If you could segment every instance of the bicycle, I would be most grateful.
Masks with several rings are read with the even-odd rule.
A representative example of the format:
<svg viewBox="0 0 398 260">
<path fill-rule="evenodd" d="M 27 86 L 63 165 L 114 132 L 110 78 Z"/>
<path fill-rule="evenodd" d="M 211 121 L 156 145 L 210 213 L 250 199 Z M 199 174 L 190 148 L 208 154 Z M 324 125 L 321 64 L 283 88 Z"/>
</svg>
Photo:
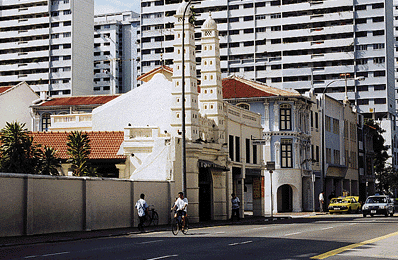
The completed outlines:
<svg viewBox="0 0 398 260">
<path fill-rule="evenodd" d="M 188 234 L 189 226 L 188 216 L 186 214 L 185 219 L 185 226 L 183 230 L 182 227 L 182 218 L 181 214 L 177 213 L 177 217 L 174 217 L 174 220 L 172 220 L 172 224 L 171 225 L 172 229 L 172 233 L 175 235 L 177 235 L 180 230 L 181 230 L 184 235 Z"/>
<path fill-rule="evenodd" d="M 154 206 L 155 205 L 150 205 L 150 209 L 149 207 L 148 209 L 144 223 L 144 226 L 150 226 L 148 225 L 153 224 L 155 226 L 157 226 L 159 221 L 159 217 L 157 212 L 155 211 Z"/>
</svg>

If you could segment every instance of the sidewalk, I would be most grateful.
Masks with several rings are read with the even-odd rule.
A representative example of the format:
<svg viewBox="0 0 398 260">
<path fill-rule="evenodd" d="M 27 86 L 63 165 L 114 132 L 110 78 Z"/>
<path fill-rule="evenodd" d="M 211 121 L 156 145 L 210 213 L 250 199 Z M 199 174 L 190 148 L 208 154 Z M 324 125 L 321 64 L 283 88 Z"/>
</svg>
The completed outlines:
<svg viewBox="0 0 398 260">
<path fill-rule="evenodd" d="M 131 227 L 127 228 L 86 231 L 82 231 L 36 235 L 29 236 L 9 237 L 0 237 L 0 247 L 19 246 L 24 245 L 46 243 L 52 243 L 66 241 L 71 241 L 104 237 L 123 236 L 131 234 L 136 234 L 140 233 L 136 227 Z M 277 213 L 272 217 L 260 217 L 247 215 L 238 222 L 233 222 L 229 220 L 209 221 L 190 224 L 190 228 L 196 228 L 214 226 L 233 225 L 256 224 L 262 224 L 283 219 L 306 217 L 317 215 L 313 212 L 300 212 L 296 213 Z M 170 225 L 160 225 L 155 227 L 154 226 L 146 227 L 145 232 L 151 232 L 170 231 Z"/>
</svg>

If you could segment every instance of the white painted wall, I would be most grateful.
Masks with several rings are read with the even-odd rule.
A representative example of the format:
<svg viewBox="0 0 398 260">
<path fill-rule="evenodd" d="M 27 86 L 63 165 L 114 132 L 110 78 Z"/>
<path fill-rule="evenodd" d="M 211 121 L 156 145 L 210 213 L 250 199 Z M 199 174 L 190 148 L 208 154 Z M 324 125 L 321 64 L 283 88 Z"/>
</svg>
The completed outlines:
<svg viewBox="0 0 398 260">
<path fill-rule="evenodd" d="M 7 91 L 0 94 L 0 129 L 4 127 L 7 122 L 12 122 L 17 121 L 21 123 L 26 123 L 26 127 L 28 130 L 32 130 L 32 118 L 30 114 L 30 110 L 29 106 L 31 105 L 33 101 L 39 98 L 27 84 L 23 82 L 12 88 Z"/>
</svg>

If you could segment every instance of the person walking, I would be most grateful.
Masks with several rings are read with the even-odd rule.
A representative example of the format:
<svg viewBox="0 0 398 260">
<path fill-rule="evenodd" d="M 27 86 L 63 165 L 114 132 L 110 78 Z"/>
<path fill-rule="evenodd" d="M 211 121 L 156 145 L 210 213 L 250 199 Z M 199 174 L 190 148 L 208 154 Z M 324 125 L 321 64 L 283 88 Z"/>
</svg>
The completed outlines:
<svg viewBox="0 0 398 260">
<path fill-rule="evenodd" d="M 148 206 L 145 200 L 144 201 L 145 195 L 143 194 L 141 194 L 139 199 L 136 204 L 135 207 L 138 211 L 139 222 L 138 227 L 139 231 L 143 232 L 144 231 L 144 227 L 145 217 L 147 213 Z"/>
<path fill-rule="evenodd" d="M 320 212 L 323 212 L 324 202 L 324 192 L 322 191 L 319 195 Z"/>
<path fill-rule="evenodd" d="M 238 221 L 240 220 L 239 211 L 240 205 L 240 201 L 238 197 L 233 193 L 231 194 L 232 210 L 231 221 L 233 221 L 234 216 L 236 216 Z"/>
</svg>

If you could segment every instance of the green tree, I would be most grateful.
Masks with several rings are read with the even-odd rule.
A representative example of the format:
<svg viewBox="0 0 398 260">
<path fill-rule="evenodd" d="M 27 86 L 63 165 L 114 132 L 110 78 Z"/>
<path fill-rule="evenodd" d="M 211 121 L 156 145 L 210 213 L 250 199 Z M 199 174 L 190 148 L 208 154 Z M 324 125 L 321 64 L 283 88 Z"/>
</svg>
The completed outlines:
<svg viewBox="0 0 398 260">
<path fill-rule="evenodd" d="M 382 135 L 386 131 L 381 128 L 379 124 L 375 122 L 371 119 L 369 119 L 365 121 L 366 126 L 367 125 L 374 129 L 375 129 L 373 137 L 373 149 L 375 153 L 374 164 L 374 168 L 377 180 L 378 180 L 376 190 L 384 192 L 388 192 L 390 187 L 389 183 L 394 173 L 394 169 L 391 167 L 386 167 L 386 162 L 389 157 L 387 151 L 389 147 L 385 144 L 385 140 Z"/>
<path fill-rule="evenodd" d="M 79 131 L 73 131 L 68 137 L 67 147 L 67 152 L 70 157 L 68 161 L 72 163 L 73 173 L 74 176 L 84 176 L 89 175 L 89 167 L 88 162 L 89 156 L 91 151 L 90 142 L 88 135 Z"/>
<path fill-rule="evenodd" d="M 59 161 L 60 161 L 59 157 L 56 155 L 57 151 L 51 147 L 45 145 L 41 154 L 39 170 L 39 173 L 45 175 L 59 175 L 59 173 L 57 169 L 60 165 Z"/>
<path fill-rule="evenodd" d="M 40 145 L 33 144 L 33 138 L 29 136 L 29 132 L 25 126 L 25 123 L 12 122 L 12 123 L 7 122 L 5 127 L 0 130 L 0 140 L 1 144 L 0 151 L 1 155 L 0 160 L 0 166 L 1 170 L 5 172 L 16 173 L 29 173 L 33 174 L 37 173 L 37 168 L 40 157 L 40 153 L 39 149 Z"/>
</svg>

